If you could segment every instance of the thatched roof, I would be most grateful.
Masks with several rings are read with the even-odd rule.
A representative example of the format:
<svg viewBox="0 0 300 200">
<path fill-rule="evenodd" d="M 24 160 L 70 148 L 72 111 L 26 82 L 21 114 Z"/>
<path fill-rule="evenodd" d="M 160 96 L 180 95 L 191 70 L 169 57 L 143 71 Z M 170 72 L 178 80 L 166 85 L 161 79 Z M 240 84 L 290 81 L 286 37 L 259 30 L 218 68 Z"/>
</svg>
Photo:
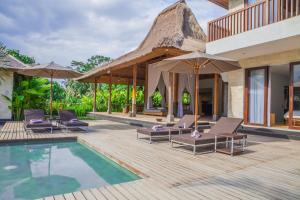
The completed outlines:
<svg viewBox="0 0 300 200">
<path fill-rule="evenodd" d="M 163 56 L 174 56 L 197 50 L 201 51 L 205 51 L 205 46 L 206 36 L 196 19 L 190 8 L 189 8 L 184 0 L 181 0 L 165 9 L 158 15 L 146 37 L 136 49 L 122 56 L 103 66 L 98 67 L 78 78 L 77 80 L 85 82 L 94 82 L 96 79 L 99 83 L 99 77 L 108 73 L 109 71 L 115 74 L 115 72 L 134 65 L 141 65 L 152 60 L 155 60 Z M 119 76 L 124 78 L 126 76 Z"/>
<path fill-rule="evenodd" d="M 25 64 L 14 57 L 10 55 L 7 55 L 4 59 L 0 60 L 0 68 L 5 69 L 9 71 L 17 71 L 26 67 L 29 67 L 29 65 Z"/>
</svg>

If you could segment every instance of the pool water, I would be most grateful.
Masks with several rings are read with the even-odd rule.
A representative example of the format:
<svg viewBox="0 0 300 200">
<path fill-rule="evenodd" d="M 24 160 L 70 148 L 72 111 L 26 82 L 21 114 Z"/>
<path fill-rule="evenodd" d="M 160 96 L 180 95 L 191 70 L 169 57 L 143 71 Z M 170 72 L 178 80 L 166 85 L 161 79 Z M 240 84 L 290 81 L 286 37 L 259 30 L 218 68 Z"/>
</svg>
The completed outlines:
<svg viewBox="0 0 300 200">
<path fill-rule="evenodd" d="M 139 179 L 137 175 L 120 166 L 106 157 L 92 150 L 77 142 L 62 142 L 60 143 L 46 143 L 32 144 L 34 143 L 5 145 L 0 146 L 0 199 L 7 200 L 16 199 L 20 200 L 33 199 L 54 195 L 72 192 L 80 190 L 131 181 Z"/>
</svg>

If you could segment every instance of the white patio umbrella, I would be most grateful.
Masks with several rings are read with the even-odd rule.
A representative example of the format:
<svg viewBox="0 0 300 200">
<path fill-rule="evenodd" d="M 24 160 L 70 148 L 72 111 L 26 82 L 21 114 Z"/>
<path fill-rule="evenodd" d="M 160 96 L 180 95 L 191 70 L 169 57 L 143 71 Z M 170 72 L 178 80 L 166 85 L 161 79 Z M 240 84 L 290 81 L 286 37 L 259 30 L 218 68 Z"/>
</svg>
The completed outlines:
<svg viewBox="0 0 300 200">
<path fill-rule="evenodd" d="M 52 119 L 52 109 L 53 89 L 53 78 L 58 79 L 65 79 L 76 78 L 82 75 L 82 74 L 76 71 L 70 67 L 64 67 L 60 65 L 53 62 L 52 62 L 48 64 L 42 64 L 30 67 L 27 67 L 19 70 L 18 73 L 29 76 L 37 76 L 50 78 L 50 87 L 51 85 L 50 92 L 50 119 Z"/>
<path fill-rule="evenodd" d="M 154 67 L 161 71 L 165 71 L 177 73 L 187 73 L 195 75 L 195 114 L 195 132 L 197 132 L 198 106 L 199 81 L 199 74 L 219 74 L 221 73 L 235 70 L 240 69 L 239 63 L 237 61 L 230 59 L 218 56 L 208 54 L 197 51 L 191 53 L 179 56 L 166 59 L 154 64 Z"/>
</svg>

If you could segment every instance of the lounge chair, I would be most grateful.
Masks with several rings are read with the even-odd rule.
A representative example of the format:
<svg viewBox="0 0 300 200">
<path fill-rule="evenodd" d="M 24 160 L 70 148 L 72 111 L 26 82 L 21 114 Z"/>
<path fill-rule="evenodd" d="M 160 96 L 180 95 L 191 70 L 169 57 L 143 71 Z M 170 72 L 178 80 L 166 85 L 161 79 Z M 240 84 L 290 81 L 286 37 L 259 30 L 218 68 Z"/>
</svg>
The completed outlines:
<svg viewBox="0 0 300 200">
<path fill-rule="evenodd" d="M 41 109 L 25 109 L 24 112 L 24 119 L 23 123 L 26 134 L 29 130 L 33 131 L 34 130 L 43 130 L 50 129 L 51 133 L 53 132 L 53 126 L 50 120 L 45 120 L 45 118 L 44 111 Z"/>
<path fill-rule="evenodd" d="M 214 151 L 219 151 L 216 146 L 220 143 L 226 143 L 226 148 L 219 152 L 234 154 L 238 152 L 237 149 L 234 149 L 234 141 L 238 141 L 241 143 L 240 147 L 243 152 L 246 144 L 247 135 L 243 134 L 237 134 L 237 130 L 243 121 L 243 119 L 235 118 L 231 118 L 221 117 L 218 121 L 207 133 L 202 133 L 200 137 L 196 138 L 191 136 L 191 134 L 184 134 L 171 137 L 171 144 L 173 148 L 176 143 L 176 148 L 184 146 L 191 146 L 193 149 L 193 154 L 196 155 L 196 148 L 201 146 L 205 146 L 214 145 Z M 228 152 L 228 144 L 229 138 L 231 141 L 231 147 Z"/>
<path fill-rule="evenodd" d="M 85 122 L 78 120 L 76 115 L 74 111 L 72 110 L 60 110 L 59 113 L 59 117 L 58 124 L 67 131 L 69 131 L 69 129 L 73 129 L 78 128 L 84 130 L 88 132 L 88 128 L 89 124 Z"/>
<path fill-rule="evenodd" d="M 138 128 L 137 131 L 137 139 L 149 139 L 149 142 L 151 145 L 153 137 L 154 138 L 168 138 L 170 142 L 171 136 L 171 135 L 187 133 L 191 133 L 193 129 L 191 127 L 193 126 L 194 122 L 194 115 L 184 115 L 174 126 L 168 127 L 164 126 L 155 130 L 152 128 Z M 147 137 L 141 138 L 139 137 L 139 134 L 145 135 Z"/>
</svg>

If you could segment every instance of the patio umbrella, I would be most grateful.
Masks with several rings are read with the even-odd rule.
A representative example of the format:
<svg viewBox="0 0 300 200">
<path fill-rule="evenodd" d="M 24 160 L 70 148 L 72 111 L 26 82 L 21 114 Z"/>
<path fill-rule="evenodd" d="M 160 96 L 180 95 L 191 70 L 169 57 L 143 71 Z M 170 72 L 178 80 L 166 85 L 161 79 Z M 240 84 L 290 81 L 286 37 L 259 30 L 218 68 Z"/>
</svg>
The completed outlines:
<svg viewBox="0 0 300 200">
<path fill-rule="evenodd" d="M 161 71 L 165 71 L 177 73 L 189 73 L 195 75 L 195 114 L 195 132 L 197 132 L 198 105 L 199 81 L 198 74 L 219 74 L 221 73 L 239 69 L 240 67 L 238 62 L 234 60 L 218 56 L 208 54 L 197 51 L 191 53 L 180 56 L 170 58 L 166 59 L 154 64 L 154 67 Z"/>
<path fill-rule="evenodd" d="M 53 62 L 52 62 L 48 64 L 42 64 L 31 67 L 27 67 L 22 69 L 17 72 L 24 75 L 33 76 L 37 76 L 50 78 L 50 87 L 51 85 L 50 92 L 50 119 L 52 119 L 52 109 L 53 89 L 53 78 L 57 79 L 76 78 L 82 75 L 81 73 L 77 72 L 70 67 L 64 67 L 60 65 Z"/>
</svg>

